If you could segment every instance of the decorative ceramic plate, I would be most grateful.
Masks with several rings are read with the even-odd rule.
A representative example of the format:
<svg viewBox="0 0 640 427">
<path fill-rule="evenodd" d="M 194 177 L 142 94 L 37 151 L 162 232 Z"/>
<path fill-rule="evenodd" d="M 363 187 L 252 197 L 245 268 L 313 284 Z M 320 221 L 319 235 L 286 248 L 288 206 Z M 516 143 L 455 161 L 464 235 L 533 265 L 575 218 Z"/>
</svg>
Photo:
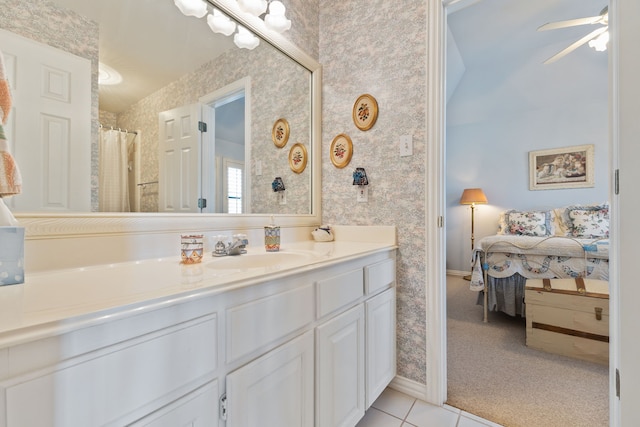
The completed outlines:
<svg viewBox="0 0 640 427">
<path fill-rule="evenodd" d="M 356 101 L 353 107 L 353 111 L 352 115 L 354 123 L 360 130 L 365 131 L 370 129 L 376 122 L 378 114 L 378 107 L 376 99 L 372 96 L 368 94 L 362 94 Z"/>
<path fill-rule="evenodd" d="M 345 134 L 338 134 L 333 140 L 331 144 L 330 151 L 330 157 L 333 164 L 338 168 L 343 168 L 348 165 L 351 159 L 353 152 L 353 147 L 352 142 L 349 136 Z"/>
<path fill-rule="evenodd" d="M 286 119 L 280 117 L 274 124 L 272 130 L 272 139 L 275 145 L 279 148 L 284 147 L 287 143 L 289 137 L 290 131 L 289 125 Z"/>
<path fill-rule="evenodd" d="M 289 163 L 290 167 L 294 172 L 299 174 L 305 170 L 307 163 L 307 152 L 305 147 L 300 143 L 295 143 L 291 148 L 289 154 Z"/>
</svg>

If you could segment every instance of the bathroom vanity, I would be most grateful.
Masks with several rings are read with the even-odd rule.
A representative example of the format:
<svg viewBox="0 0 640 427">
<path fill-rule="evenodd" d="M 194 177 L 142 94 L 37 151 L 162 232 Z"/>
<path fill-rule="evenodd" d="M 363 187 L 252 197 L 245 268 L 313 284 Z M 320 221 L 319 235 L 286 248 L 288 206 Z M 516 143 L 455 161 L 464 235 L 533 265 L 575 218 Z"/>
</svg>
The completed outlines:
<svg viewBox="0 0 640 427">
<path fill-rule="evenodd" d="M 0 427 L 41 426 L 250 426 L 354 426 L 395 375 L 395 239 L 389 242 L 353 241 L 283 243 L 282 250 L 273 254 L 249 246 L 249 254 L 215 259 L 209 255 L 200 264 L 181 265 L 176 257 L 28 274 L 26 284 L 0 287 Z"/>
</svg>

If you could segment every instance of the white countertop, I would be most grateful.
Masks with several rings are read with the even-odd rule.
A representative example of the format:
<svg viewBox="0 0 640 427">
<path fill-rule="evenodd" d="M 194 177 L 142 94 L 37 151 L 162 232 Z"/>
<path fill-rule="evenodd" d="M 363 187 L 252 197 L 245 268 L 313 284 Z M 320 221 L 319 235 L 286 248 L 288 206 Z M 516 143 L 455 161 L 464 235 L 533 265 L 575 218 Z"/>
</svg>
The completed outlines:
<svg viewBox="0 0 640 427">
<path fill-rule="evenodd" d="M 246 268 L 220 268 L 218 261 L 261 254 L 269 256 L 262 247 L 249 247 L 247 255 L 214 258 L 210 253 L 206 253 L 201 264 L 181 265 L 179 257 L 163 258 L 27 274 L 24 284 L 0 286 L 0 347 L 19 341 L 41 337 L 78 327 L 78 323 L 87 324 L 103 321 L 133 311 L 150 310 L 202 296 L 215 294 L 300 272 L 395 248 L 395 244 L 375 242 L 355 242 L 345 241 L 323 242 L 306 241 L 285 244 L 281 246 L 278 265 Z M 290 260 L 285 254 L 291 254 Z"/>
</svg>

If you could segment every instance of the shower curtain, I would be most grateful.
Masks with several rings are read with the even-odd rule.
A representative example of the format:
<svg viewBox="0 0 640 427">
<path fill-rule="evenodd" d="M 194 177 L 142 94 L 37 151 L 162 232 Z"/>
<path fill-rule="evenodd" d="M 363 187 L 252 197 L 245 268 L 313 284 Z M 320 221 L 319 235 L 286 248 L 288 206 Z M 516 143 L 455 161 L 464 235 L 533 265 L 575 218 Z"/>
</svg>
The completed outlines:
<svg viewBox="0 0 640 427">
<path fill-rule="evenodd" d="M 133 160 L 130 160 L 138 135 L 117 129 L 101 129 L 99 143 L 99 212 L 131 212 L 128 179 L 128 173 Z"/>
</svg>

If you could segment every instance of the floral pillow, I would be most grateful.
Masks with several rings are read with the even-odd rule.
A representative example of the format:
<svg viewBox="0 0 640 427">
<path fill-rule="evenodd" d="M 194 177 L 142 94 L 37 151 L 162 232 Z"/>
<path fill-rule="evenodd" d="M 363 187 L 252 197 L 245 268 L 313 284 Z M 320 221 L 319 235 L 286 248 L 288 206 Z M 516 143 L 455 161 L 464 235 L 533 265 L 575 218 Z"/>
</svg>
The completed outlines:
<svg viewBox="0 0 640 427">
<path fill-rule="evenodd" d="M 609 206 L 606 204 L 597 206 L 570 206 L 565 209 L 563 215 L 563 221 L 567 228 L 566 235 L 571 237 L 580 238 L 609 238 Z"/>
<path fill-rule="evenodd" d="M 548 236 L 553 234 L 551 212 L 547 211 L 524 211 L 510 210 L 504 212 L 500 220 L 498 234 L 520 235 L 529 236 L 540 236 L 538 237 Z"/>
</svg>

